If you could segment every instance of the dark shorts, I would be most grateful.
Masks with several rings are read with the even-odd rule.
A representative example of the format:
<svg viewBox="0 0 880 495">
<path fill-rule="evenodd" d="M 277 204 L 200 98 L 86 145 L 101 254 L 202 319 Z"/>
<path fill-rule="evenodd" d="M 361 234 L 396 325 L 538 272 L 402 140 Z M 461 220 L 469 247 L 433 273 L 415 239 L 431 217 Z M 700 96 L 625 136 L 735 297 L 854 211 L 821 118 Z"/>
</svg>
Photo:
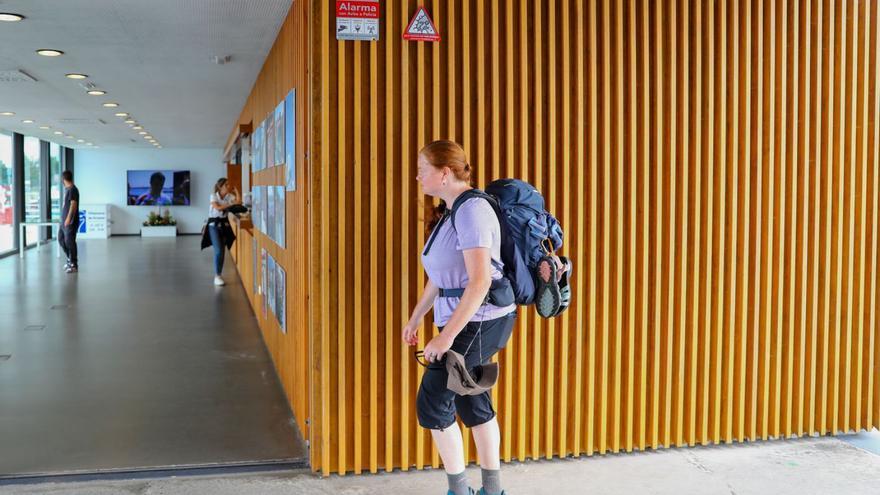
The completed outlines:
<svg viewBox="0 0 880 495">
<path fill-rule="evenodd" d="M 455 421 L 456 412 L 467 427 L 474 427 L 485 423 L 496 417 L 489 392 L 472 396 L 460 396 L 447 389 L 448 375 L 446 371 L 445 360 L 430 364 L 423 375 L 417 398 L 417 412 L 419 424 L 426 429 L 442 430 L 452 425 Z M 493 320 L 482 322 L 481 332 L 482 338 L 482 352 L 480 352 L 480 337 L 474 338 L 481 322 L 470 322 L 456 338 L 451 349 L 465 356 L 466 365 L 471 368 L 489 362 L 490 358 L 507 345 L 516 317 L 516 310 L 506 316 Z"/>
</svg>

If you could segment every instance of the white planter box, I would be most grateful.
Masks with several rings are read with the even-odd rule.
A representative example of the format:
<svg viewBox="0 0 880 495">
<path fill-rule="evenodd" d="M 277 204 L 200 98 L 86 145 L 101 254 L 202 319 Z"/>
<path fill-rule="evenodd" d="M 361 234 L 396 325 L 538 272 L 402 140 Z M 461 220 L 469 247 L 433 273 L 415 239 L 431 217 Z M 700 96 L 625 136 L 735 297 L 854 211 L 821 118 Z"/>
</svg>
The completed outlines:
<svg viewBox="0 0 880 495">
<path fill-rule="evenodd" d="M 142 226 L 141 229 L 141 237 L 176 237 L 177 233 L 177 229 L 176 226 Z"/>
</svg>

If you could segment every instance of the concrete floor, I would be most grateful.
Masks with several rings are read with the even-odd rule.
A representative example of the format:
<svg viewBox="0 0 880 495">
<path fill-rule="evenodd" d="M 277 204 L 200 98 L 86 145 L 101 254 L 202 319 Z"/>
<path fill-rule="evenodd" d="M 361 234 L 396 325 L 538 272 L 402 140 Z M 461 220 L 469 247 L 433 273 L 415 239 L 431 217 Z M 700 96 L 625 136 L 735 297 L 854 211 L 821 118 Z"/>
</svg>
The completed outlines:
<svg viewBox="0 0 880 495">
<path fill-rule="evenodd" d="M 504 466 L 502 476 L 509 495 L 608 494 L 653 494 L 660 495 L 699 494 L 763 495 L 767 494 L 794 495 L 828 494 L 847 495 L 880 493 L 880 455 L 858 448 L 838 438 L 826 437 L 722 446 L 664 450 L 655 452 L 613 455 L 589 458 L 529 462 Z M 445 477 L 441 470 L 430 471 L 339 477 L 321 479 L 310 473 L 300 472 L 253 475 L 170 478 L 147 480 L 51 484 L 0 487 L 0 494 L 35 495 L 208 495 L 437 494 L 445 493 Z M 473 486 L 479 486 L 479 470 L 473 467 L 468 473 Z M 880 443 L 880 434 L 863 434 L 862 441 Z"/>
<path fill-rule="evenodd" d="M 133 237 L 80 241 L 80 273 L 65 275 L 53 249 L 30 250 L 23 261 L 16 256 L 0 259 L 0 481 L 11 476 L 281 461 L 304 462 L 305 450 L 233 265 L 226 263 L 227 288 L 214 288 L 211 250 L 200 251 L 197 235 L 170 239 L 144 239 Z"/>
</svg>

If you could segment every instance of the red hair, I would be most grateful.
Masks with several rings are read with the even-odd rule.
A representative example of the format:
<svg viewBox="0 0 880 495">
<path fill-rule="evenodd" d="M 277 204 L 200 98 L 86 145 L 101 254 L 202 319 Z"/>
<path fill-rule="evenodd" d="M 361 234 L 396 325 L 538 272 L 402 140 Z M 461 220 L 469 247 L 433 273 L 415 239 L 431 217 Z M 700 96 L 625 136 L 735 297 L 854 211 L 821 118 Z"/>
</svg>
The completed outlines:
<svg viewBox="0 0 880 495">
<path fill-rule="evenodd" d="M 466 153 L 461 146 L 451 140 L 438 140 L 430 143 L 421 149 L 419 155 L 423 156 L 428 163 L 436 169 L 441 170 L 445 167 L 450 169 L 453 175 L 457 180 L 471 184 L 475 175 L 473 169 L 468 162 Z M 441 201 L 439 206 L 433 208 L 426 220 L 428 233 L 433 230 L 447 210 L 445 202 Z"/>
</svg>

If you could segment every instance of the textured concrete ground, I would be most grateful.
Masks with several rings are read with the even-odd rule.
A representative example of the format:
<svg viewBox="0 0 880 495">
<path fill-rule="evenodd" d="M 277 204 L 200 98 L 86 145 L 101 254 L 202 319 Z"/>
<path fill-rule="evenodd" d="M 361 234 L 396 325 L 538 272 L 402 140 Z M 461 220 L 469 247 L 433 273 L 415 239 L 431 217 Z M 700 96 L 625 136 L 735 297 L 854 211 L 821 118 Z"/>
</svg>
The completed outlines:
<svg viewBox="0 0 880 495">
<path fill-rule="evenodd" d="M 880 455 L 837 438 L 812 438 L 738 445 L 667 450 L 656 452 L 613 455 L 589 458 L 531 462 L 503 466 L 504 482 L 509 495 L 592 494 L 761 494 L 880 494 Z M 202 494 L 218 495 L 379 494 L 445 494 L 445 478 L 441 470 L 430 471 L 322 478 L 307 472 L 222 476 L 202 476 L 145 480 L 28 485 L 0 487 L 0 494 L 43 495 L 179 495 Z M 880 434 L 860 434 L 862 443 L 878 445 Z M 472 483 L 479 486 L 479 470 L 473 467 L 469 472 Z"/>
</svg>

